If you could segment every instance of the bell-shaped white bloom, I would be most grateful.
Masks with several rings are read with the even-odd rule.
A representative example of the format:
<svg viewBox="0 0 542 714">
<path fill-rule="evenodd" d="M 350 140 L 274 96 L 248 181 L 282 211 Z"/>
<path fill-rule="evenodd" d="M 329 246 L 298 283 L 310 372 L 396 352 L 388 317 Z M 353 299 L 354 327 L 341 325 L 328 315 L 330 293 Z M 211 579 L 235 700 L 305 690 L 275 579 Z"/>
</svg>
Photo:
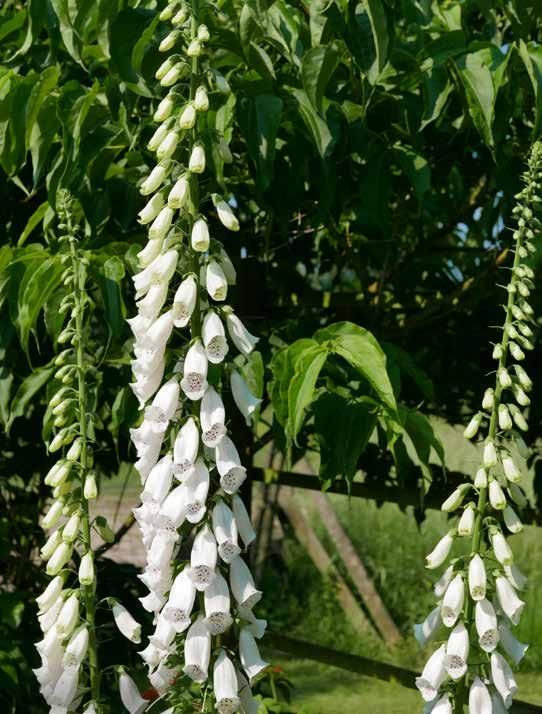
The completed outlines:
<svg viewBox="0 0 542 714">
<path fill-rule="evenodd" d="M 458 535 L 464 537 L 471 536 L 473 531 L 475 519 L 475 509 L 472 504 L 468 504 L 464 509 L 462 514 L 458 522 L 457 529 Z"/>
<path fill-rule="evenodd" d="M 503 621 L 499 626 L 500 641 L 504 650 L 516 666 L 520 663 L 530 645 L 522 643 L 516 639 L 506 624 Z"/>
<path fill-rule="evenodd" d="M 170 87 L 177 83 L 181 77 L 183 72 L 183 64 L 179 62 L 175 64 L 172 68 L 168 70 L 164 77 L 160 81 L 160 85 L 163 87 Z"/>
<path fill-rule="evenodd" d="M 160 43 L 158 48 L 160 52 L 166 52 L 173 48 L 178 38 L 180 33 L 175 30 L 170 32 L 164 37 Z M 161 76 L 157 76 L 156 79 L 161 79 L 169 70 L 169 65 L 164 74 L 164 71 L 160 72 Z"/>
<path fill-rule="evenodd" d="M 213 674 L 213 685 L 216 701 L 216 707 L 219 714 L 233 714 L 238 711 L 240 704 L 240 700 L 238 696 L 238 681 L 234 665 L 228 657 L 223 649 L 221 649 L 215 662 Z"/>
<path fill-rule="evenodd" d="M 203 320 L 202 333 L 202 337 L 203 341 L 209 361 L 214 364 L 218 364 L 222 362 L 229 350 L 224 327 L 220 318 L 213 310 L 207 312 Z"/>
<path fill-rule="evenodd" d="M 222 136 L 219 141 L 218 148 L 221 157 L 224 162 L 228 164 L 233 162 L 233 156 L 228 144 Z"/>
<path fill-rule="evenodd" d="M 167 282 L 171 279 L 176 270 L 178 259 L 178 255 L 176 250 L 172 249 L 160 255 L 141 271 L 133 276 L 132 278 L 136 292 L 136 296 L 138 299 L 147 293 L 152 285 Z M 156 220 L 162 215 L 164 211 L 172 211 L 166 207 L 161 212 L 159 216 Z"/>
<path fill-rule="evenodd" d="M 487 580 L 485 568 L 482 558 L 476 553 L 472 558 L 469 564 L 468 577 L 469 591 L 473 600 L 478 601 L 483 600 L 486 596 L 486 588 Z"/>
<path fill-rule="evenodd" d="M 503 534 L 499 531 L 495 531 L 490 534 L 493 549 L 496 559 L 503 565 L 511 565 L 513 561 L 513 554 Z"/>
<path fill-rule="evenodd" d="M 446 694 L 442 697 L 441 697 L 431 709 L 431 714 L 452 714 L 453 710 L 448 694 Z"/>
<path fill-rule="evenodd" d="M 213 197 L 213 201 L 220 221 L 229 231 L 238 231 L 240 227 L 238 220 L 229 204 L 224 200 L 215 195 Z"/>
<path fill-rule="evenodd" d="M 77 667 L 70 667 L 63 670 L 60 676 L 56 682 L 50 699 L 51 705 L 62 708 L 67 711 L 74 699 L 77 693 L 79 678 L 79 672 Z"/>
<path fill-rule="evenodd" d="M 260 619 L 256 618 L 253 612 L 250 608 L 239 606 L 238 611 L 239 618 L 247 623 L 243 626 L 247 627 L 256 639 L 262 639 L 267 629 L 267 621 L 264 619 Z"/>
<path fill-rule="evenodd" d="M 511 506 L 507 505 L 503 511 L 503 518 L 506 526 L 508 530 L 512 533 L 517 534 L 523 530 L 523 524 L 517 514 Z"/>
<path fill-rule="evenodd" d="M 259 339 L 249 332 L 238 317 L 232 312 L 228 312 L 226 319 L 226 324 L 228 332 L 232 341 L 240 352 L 244 355 L 248 357 L 253 350 Z"/>
<path fill-rule="evenodd" d="M 492 479 L 489 484 L 489 499 L 492 507 L 497 510 L 503 510 L 506 506 L 507 501 L 503 491 L 500 485 L 496 479 Z"/>
<path fill-rule="evenodd" d="M 148 195 L 157 191 L 163 183 L 168 175 L 171 167 L 171 159 L 165 159 L 156 165 L 140 187 L 140 193 L 143 195 Z"/>
<path fill-rule="evenodd" d="M 36 598 L 36 602 L 41 613 L 45 612 L 53 606 L 59 597 L 63 587 L 63 577 L 56 575 L 49 583 L 41 595 Z"/>
<path fill-rule="evenodd" d="M 119 678 L 119 689 L 121 700 L 126 710 L 132 714 L 141 714 L 150 704 L 150 702 L 142 698 L 134 681 L 126 672 L 122 671 Z"/>
<path fill-rule="evenodd" d="M 464 599 L 464 583 L 462 575 L 458 574 L 453 578 L 448 587 L 444 596 L 441 609 L 441 615 L 443 623 L 448 627 L 453 627 L 455 624 L 463 607 Z"/>
<path fill-rule="evenodd" d="M 79 583 L 84 586 L 91 585 L 94 581 L 95 576 L 93 552 L 87 551 L 82 557 L 79 565 L 78 574 Z"/>
<path fill-rule="evenodd" d="M 231 495 L 237 491 L 246 478 L 246 470 L 241 464 L 239 455 L 235 446 L 228 436 L 224 436 L 216 448 L 216 465 L 221 478 L 220 483 L 225 492 Z"/>
<path fill-rule="evenodd" d="M 205 252 L 209 249 L 210 237 L 207 222 L 204 218 L 198 218 L 193 225 L 191 233 L 191 245 L 193 250 L 197 252 Z"/>
<path fill-rule="evenodd" d="M 41 631 L 45 633 L 49 632 L 56 623 L 65 601 L 65 594 L 63 591 L 56 602 L 46 611 L 42 614 L 38 615 L 38 619 Z M 55 635 L 56 637 L 56 629 L 54 629 Z"/>
<path fill-rule="evenodd" d="M 193 418 L 189 417 L 183 426 L 179 431 L 174 444 L 174 458 L 173 471 L 176 478 L 183 481 L 194 472 L 194 465 L 198 454 L 199 446 L 199 430 Z"/>
<path fill-rule="evenodd" d="M 515 564 L 504 566 L 504 570 L 507 578 L 517 590 L 523 590 L 527 583 L 527 579 L 526 577 Z"/>
<path fill-rule="evenodd" d="M 181 7 L 174 15 L 171 20 L 172 24 L 178 26 L 184 24 L 188 16 L 185 8 Z"/>
<path fill-rule="evenodd" d="M 162 142 L 167 135 L 169 130 L 169 122 L 165 122 L 160 124 L 149 141 L 146 147 L 151 151 L 155 151 Z"/>
<path fill-rule="evenodd" d="M 124 606 L 120 602 L 115 601 L 112 607 L 112 611 L 115 623 L 119 630 L 126 638 L 135 643 L 141 643 L 141 626 Z"/>
<path fill-rule="evenodd" d="M 448 557 L 452 547 L 454 538 L 451 532 L 448 532 L 437 544 L 431 553 L 426 556 L 426 567 L 429 569 L 436 569 L 442 565 Z"/>
<path fill-rule="evenodd" d="M 194 310 L 197 298 L 197 284 L 193 275 L 190 275 L 181 283 L 174 296 L 172 310 L 175 327 L 185 327 L 188 323 Z"/>
<path fill-rule="evenodd" d="M 62 542 L 54 551 L 47 564 L 46 571 L 48 575 L 53 576 L 57 575 L 71 558 L 73 551 L 73 545 L 68 543 Z"/>
<path fill-rule="evenodd" d="M 268 666 L 268 663 L 261 658 L 257 644 L 253 635 L 249 628 L 245 627 L 241 629 L 239 637 L 239 650 L 241 663 L 246 674 L 250 681 Z"/>
<path fill-rule="evenodd" d="M 486 598 L 476 602 L 475 609 L 475 624 L 479 640 L 480 647 L 486 652 L 491 652 L 495 650 L 499 641 L 499 633 L 497 625 L 497 617 L 493 605 Z"/>
<path fill-rule="evenodd" d="M 172 456 L 166 455 L 152 468 L 150 473 L 145 482 L 145 488 L 141 495 L 141 499 L 144 503 L 149 502 L 161 503 L 168 494 L 171 486 L 173 474 Z"/>
<path fill-rule="evenodd" d="M 149 240 L 162 240 L 165 238 L 171 227 L 173 216 L 173 211 L 170 207 L 166 206 L 161 209 L 159 213 L 152 223 L 149 232 Z"/>
<path fill-rule="evenodd" d="M 238 694 L 241 704 L 241 711 L 245 714 L 258 714 L 260 702 L 254 698 L 248 682 L 244 675 L 237 669 L 238 687 Z"/>
<path fill-rule="evenodd" d="M 527 497 L 521 488 L 518 485 L 511 483 L 508 490 L 513 501 L 522 509 L 526 507 L 528 503 Z"/>
<path fill-rule="evenodd" d="M 262 596 L 262 592 L 256 589 L 252 575 L 248 567 L 241 557 L 234 559 L 230 565 L 230 587 L 235 599 L 241 607 L 252 609 L 260 600 Z"/>
<path fill-rule="evenodd" d="M 498 460 L 495 445 L 492 441 L 487 441 L 484 447 L 483 456 L 483 463 L 485 468 L 492 468 L 497 464 Z"/>
<path fill-rule="evenodd" d="M 147 564 L 142 574 L 136 576 L 151 590 L 159 592 L 165 592 L 171 588 L 172 580 L 172 569 L 170 563 L 164 568 L 158 568 L 150 564 Z"/>
<path fill-rule="evenodd" d="M 175 103 L 173 98 L 169 94 L 160 102 L 154 115 L 153 116 L 154 121 L 158 123 L 165 121 L 170 117 Z"/>
<path fill-rule="evenodd" d="M 207 292 L 212 299 L 216 301 L 223 301 L 227 298 L 228 285 L 226 277 L 219 263 L 215 260 L 211 260 L 207 263 L 205 280 Z"/>
<path fill-rule="evenodd" d="M 210 35 L 209 30 L 207 26 L 203 24 L 202 24 L 198 26 L 197 33 L 197 37 L 199 41 L 204 42 L 208 42 L 210 39 Z"/>
<path fill-rule="evenodd" d="M 212 635 L 216 635 L 225 632 L 231 625 L 233 621 L 230 611 L 230 598 L 229 589 L 227 583 L 220 573 L 217 573 L 214 579 L 204 593 L 205 621 L 207 628 Z"/>
<path fill-rule="evenodd" d="M 512 420 L 508 408 L 505 404 L 500 404 L 498 410 L 498 420 L 500 429 L 506 431 L 512 429 Z"/>
<path fill-rule="evenodd" d="M 171 334 L 173 326 L 173 317 L 170 310 L 161 315 L 155 322 L 151 324 L 145 335 L 141 339 L 141 348 L 154 351 L 161 349 L 163 349 Z"/>
<path fill-rule="evenodd" d="M 211 635 L 206 626 L 202 617 L 198 617 L 195 622 L 188 630 L 185 642 L 184 651 L 185 664 L 183 670 L 193 681 L 201 683 L 207 679 L 211 648 Z"/>
<path fill-rule="evenodd" d="M 55 500 L 49 508 L 47 513 L 42 520 L 41 526 L 44 530 L 48 530 L 56 525 L 59 521 L 62 515 L 63 506 L 63 502 L 60 500 Z"/>
<path fill-rule="evenodd" d="M 197 114 L 195 105 L 192 103 L 188 103 L 184 108 L 179 118 L 179 127 L 184 130 L 192 129 L 195 126 Z"/>
<path fill-rule="evenodd" d="M 518 625 L 525 604 L 518 596 L 512 585 L 506 577 L 500 576 L 495 579 L 495 586 L 498 600 L 501 608 L 514 625 Z"/>
<path fill-rule="evenodd" d="M 158 667 L 163 657 L 164 653 L 159 649 L 150 643 L 144 650 L 137 652 L 150 669 Z"/>
<path fill-rule="evenodd" d="M 479 677 L 476 677 L 470 687 L 468 704 L 469 710 L 469 714 L 492 714 L 492 704 L 490 694 L 486 686 Z"/>
<path fill-rule="evenodd" d="M 469 635 L 467 630 L 462 622 L 456 625 L 451 633 L 446 646 L 446 651 L 445 668 L 448 674 L 453 680 L 457 680 L 464 676 L 467 670 L 467 664 L 469 649 Z"/>
<path fill-rule="evenodd" d="M 162 282 L 151 286 L 144 298 L 137 302 L 137 308 L 140 314 L 150 320 L 155 320 L 158 316 L 166 300 L 168 291 L 168 283 Z"/>
<path fill-rule="evenodd" d="M 160 506 L 159 517 L 160 528 L 173 535 L 184 521 L 186 516 L 186 489 L 181 485 L 173 489 L 168 495 Z"/>
<path fill-rule="evenodd" d="M 201 521 L 206 511 L 206 501 L 209 489 L 209 471 L 202 458 L 198 458 L 195 464 L 194 472 L 184 480 L 184 486 L 186 490 L 186 520 L 192 523 L 197 523 Z"/>
<path fill-rule="evenodd" d="M 215 575 L 215 571 L 217 560 L 217 546 L 215 538 L 210 528 L 206 525 L 197 533 L 192 546 L 190 575 L 197 590 L 203 591 L 209 586 Z"/>
<path fill-rule="evenodd" d="M 204 147 L 200 144 L 194 144 L 189 160 L 189 170 L 193 173 L 199 174 L 204 172 L 206 164 L 206 160 Z"/>
<path fill-rule="evenodd" d="M 445 512 L 452 512 L 456 510 L 462 503 L 471 486 L 470 484 L 462 484 L 452 492 L 452 494 L 445 500 L 441 506 L 441 510 Z"/>
<path fill-rule="evenodd" d="M 184 568 L 176 577 L 172 585 L 168 600 L 162 612 L 164 618 L 169 621 L 178 633 L 182 632 L 187 629 L 190 624 L 190 616 L 194 606 L 196 591 L 195 587 L 189 574 L 189 568 Z"/>
<path fill-rule="evenodd" d="M 238 536 L 237 525 L 233 514 L 230 508 L 220 499 L 213 508 L 212 517 L 213 529 L 218 546 L 218 552 L 221 558 L 224 562 L 229 563 L 238 556 L 241 550 L 238 545 Z"/>
<path fill-rule="evenodd" d="M 447 589 L 452 579 L 454 570 L 453 565 L 450 565 L 435 584 L 433 590 L 435 596 L 438 600 L 443 596 Z"/>
<path fill-rule="evenodd" d="M 164 198 L 162 193 L 156 193 L 147 203 L 143 209 L 139 213 L 139 222 L 144 225 L 152 222 L 159 214 L 164 204 Z"/>
<path fill-rule="evenodd" d="M 197 111 L 206 112 L 209 108 L 209 101 L 208 97 L 207 92 L 204 86 L 199 86 L 196 91 L 194 101 L 194 105 Z"/>
<path fill-rule="evenodd" d="M 421 646 L 424 647 L 431 638 L 435 635 L 439 628 L 441 623 L 440 609 L 440 605 L 439 605 L 433 609 L 422 623 L 418 623 L 413 626 L 414 636 Z"/>
<path fill-rule="evenodd" d="M 46 560 L 50 559 L 58 547 L 62 542 L 71 543 L 75 537 L 71 539 L 62 537 L 64 529 L 59 528 L 51 534 L 40 550 L 40 555 L 41 559 Z"/>
<path fill-rule="evenodd" d="M 175 683 L 181 670 L 178 666 L 172 668 L 167 666 L 163 659 L 154 671 L 149 674 L 149 680 L 151 684 L 157 691 L 160 696 L 164 695 Z M 162 712 L 162 714 L 174 714 L 175 707 L 170 707 L 170 708 Z"/>
<path fill-rule="evenodd" d="M 503 700 L 504 704 L 507 709 L 511 706 L 513 698 L 518 688 L 511 669 L 504 657 L 496 652 L 491 653 L 491 677 L 496 688 Z"/>
<path fill-rule="evenodd" d="M 482 422 L 483 416 L 481 413 L 476 413 L 471 419 L 464 431 L 464 437 L 468 439 L 472 439 L 477 433 Z"/>
<path fill-rule="evenodd" d="M 190 186 L 186 175 L 182 175 L 176 182 L 170 191 L 167 200 L 168 206 L 172 209 L 180 209 L 187 203 L 190 193 Z"/>
<path fill-rule="evenodd" d="M 77 624 L 79 617 L 79 599 L 76 594 L 72 594 L 64 603 L 56 621 L 56 631 L 58 636 L 62 638 L 69 636 Z"/>
<path fill-rule="evenodd" d="M 86 625 L 82 625 L 73 632 L 67 645 L 65 651 L 63 658 L 63 666 L 67 668 L 72 667 L 78 668 L 85 658 L 88 650 L 89 638 L 89 633 Z"/>
<path fill-rule="evenodd" d="M 156 616 L 166 602 L 166 598 L 162 594 L 152 591 L 146 596 L 139 599 L 140 603 L 147 612 L 153 612 Z"/>
<path fill-rule="evenodd" d="M 149 638 L 150 643 L 159 649 L 168 651 L 176 635 L 176 630 L 172 623 L 161 614 L 157 617 L 155 630 Z"/>
<path fill-rule="evenodd" d="M 250 517 L 241 498 L 236 493 L 232 498 L 232 507 L 239 534 L 245 547 L 247 547 L 256 539 L 256 533 L 252 525 Z"/>
<path fill-rule="evenodd" d="M 263 400 L 254 396 L 245 380 L 237 370 L 232 370 L 230 374 L 230 384 L 235 403 L 243 416 L 248 426 L 252 425 L 252 420 L 255 412 Z"/>
<path fill-rule="evenodd" d="M 211 385 L 206 390 L 201 402 L 200 413 L 200 420 L 202 431 L 202 440 L 205 445 L 210 448 L 215 448 L 223 439 L 227 431 L 225 424 L 225 409 L 221 397 Z"/>
<path fill-rule="evenodd" d="M 145 420 L 150 423 L 155 431 L 162 434 L 167 429 L 169 422 L 175 414 L 179 400 L 179 394 L 180 388 L 177 379 L 170 379 L 159 390 L 154 398 L 151 406 L 146 408 L 145 413 Z"/>
<path fill-rule="evenodd" d="M 201 43 L 198 39 L 193 39 L 190 43 L 187 48 L 186 52 L 188 57 L 199 57 L 203 51 L 203 47 Z"/>
<path fill-rule="evenodd" d="M 446 675 L 445 663 L 446 653 L 446 645 L 442 644 L 431 656 L 427 662 L 422 672 L 421 676 L 416 678 L 416 685 L 425 701 L 429 702 L 434 700 L 438 696 L 438 691 Z"/>
<path fill-rule="evenodd" d="M 194 401 L 202 399 L 208 386 L 207 380 L 208 364 L 207 355 L 200 339 L 198 338 L 193 342 L 188 351 L 184 363 L 184 374 L 181 386 L 186 396 L 190 399 Z"/>
<path fill-rule="evenodd" d="M 153 565 L 158 568 L 166 567 L 171 559 L 177 538 L 168 531 L 159 530 L 153 538 L 148 552 L 147 559 L 148 563 Z"/>
</svg>

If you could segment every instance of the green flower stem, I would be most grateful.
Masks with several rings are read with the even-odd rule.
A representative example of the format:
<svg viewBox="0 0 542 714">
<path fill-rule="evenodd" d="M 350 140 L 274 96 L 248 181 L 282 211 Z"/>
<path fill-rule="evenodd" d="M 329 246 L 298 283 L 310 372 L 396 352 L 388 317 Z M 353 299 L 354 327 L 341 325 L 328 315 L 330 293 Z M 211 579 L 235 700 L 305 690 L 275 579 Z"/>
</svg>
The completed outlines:
<svg viewBox="0 0 542 714">
<path fill-rule="evenodd" d="M 91 538 L 90 521 L 88 501 L 83 494 L 88 468 L 87 417 L 86 372 L 84 352 L 84 312 L 86 299 L 84 280 L 82 274 L 80 257 L 78 251 L 76 232 L 71 223 L 71 218 L 68 210 L 67 217 L 70 249 L 74 282 L 73 286 L 76 312 L 75 323 L 76 345 L 75 343 L 78 389 L 79 436 L 81 440 L 80 469 L 81 501 L 81 519 L 83 554 L 91 551 Z M 95 617 L 96 608 L 95 579 L 90 585 L 81 585 L 84 597 L 85 614 L 89 633 L 88 657 L 91 695 L 98 714 L 100 710 L 100 672 L 98 664 Z"/>
<path fill-rule="evenodd" d="M 202 320 L 201 315 L 199 295 L 200 285 L 200 254 L 196 251 L 192 250 L 192 270 L 197 277 L 198 293 L 198 298 L 191 319 L 191 334 L 193 338 L 201 336 L 201 324 Z M 191 103 L 195 100 L 196 91 L 198 87 L 199 73 L 199 57 L 193 57 L 191 67 L 190 87 L 189 96 Z M 192 191 L 194 182 L 190 181 L 190 186 L 192 207 L 192 211 L 189 216 L 189 232 L 188 241 L 191 241 L 191 235 L 194 222 L 199 210 L 199 185 L 197 191 Z M 199 24 L 200 8 L 200 4 L 199 0 L 192 0 L 191 7 L 191 41 L 196 40 Z M 196 124 L 192 130 L 192 140 L 189 145 L 189 157 L 197 138 L 197 120 Z"/>
</svg>

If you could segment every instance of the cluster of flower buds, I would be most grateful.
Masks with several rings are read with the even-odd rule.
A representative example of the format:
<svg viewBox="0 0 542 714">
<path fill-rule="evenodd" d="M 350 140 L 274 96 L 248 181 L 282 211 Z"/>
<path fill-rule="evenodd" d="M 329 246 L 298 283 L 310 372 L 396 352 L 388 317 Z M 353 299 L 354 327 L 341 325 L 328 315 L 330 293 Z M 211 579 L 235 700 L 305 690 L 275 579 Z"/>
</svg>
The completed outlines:
<svg viewBox="0 0 542 714">
<path fill-rule="evenodd" d="M 64 714 L 69 710 L 74 711 L 81 698 L 80 690 L 86 683 L 80 681 L 80 672 L 94 635 L 90 627 L 93 620 L 94 596 L 94 558 L 90 546 L 90 533 L 88 501 L 97 495 L 96 478 L 89 468 L 92 459 L 88 445 L 85 381 L 92 378 L 84 353 L 83 338 L 87 311 L 90 301 L 85 292 L 87 259 L 78 250 L 77 231 L 73 223 L 73 205 L 68 193 L 60 192 L 59 222 L 61 259 L 65 267 L 62 279 L 67 292 L 60 305 L 60 312 L 69 314 L 68 322 L 58 337 L 58 343 L 64 347 L 54 360 L 56 368 L 54 380 L 61 385 L 49 402 L 49 426 L 56 432 L 49 445 L 50 453 L 64 452 L 46 475 L 45 483 L 52 488 L 53 499 L 41 523 L 42 528 L 51 533 L 39 553 L 46 564 L 46 573 L 53 577 L 44 591 L 37 599 L 39 621 L 44 637 L 35 645 L 41 657 L 41 666 L 34 671 L 45 699 L 54 714 Z M 79 561 L 77 579 L 73 578 L 68 566 L 74 555 Z M 104 535 L 108 525 L 103 521 L 102 530 Z M 91 703 L 86 712 L 95 711 Z"/>
<path fill-rule="evenodd" d="M 158 47 L 161 51 L 180 50 L 166 59 L 155 73 L 160 85 L 170 89 L 153 116 L 158 125 L 147 147 L 159 160 L 139 189 L 149 200 L 140 213 L 140 223 L 149 225 L 148 242 L 139 255 L 142 270 L 134 276 L 138 313 L 129 323 L 135 337 L 132 387 L 144 412 L 141 424 L 130 433 L 138 458 L 135 465 L 143 485 L 140 507 L 135 510 L 146 553 L 146 566 L 140 578 L 150 592 L 140 602 L 154 615 L 155 629 L 141 655 L 149 669 L 149 681 L 161 696 L 173 692 L 178 678 L 204 684 L 212 671 L 212 689 L 217 711 L 224 714 L 240 711 L 251 714 L 258 709 L 248 683 L 266 667 L 255 641 L 263 636 L 266 622 L 255 617 L 252 609 L 262 597 L 241 554 L 256 536 L 238 491 L 247 477 L 237 449 L 228 432 L 221 392 L 225 383 L 249 425 L 260 402 L 252 393 L 243 374 L 243 365 L 257 342 L 228 305 L 224 305 L 230 285 L 235 283 L 235 270 L 221 243 L 212 237 L 207 216 L 200 212 L 205 205 L 227 231 L 239 231 L 239 223 L 229 202 L 217 194 L 204 194 L 198 177 L 208 172 L 206 157 L 213 146 L 224 164 L 233 160 L 224 138 L 208 127 L 207 112 L 214 96 L 229 92 L 227 81 L 210 67 L 206 46 L 210 31 L 199 21 L 199 2 L 187 5 L 173 1 L 161 12 L 160 19 L 173 25 Z M 125 672 L 121 677 L 121 696 L 128 711 L 141 711 L 145 704 L 131 679 Z M 185 343 L 180 355 L 167 347 L 175 328 L 190 328 L 190 336 L 177 335 Z M 234 363 L 225 361 L 232 343 L 239 353 Z M 181 541 L 190 543 L 190 551 L 181 551 Z"/>
<path fill-rule="evenodd" d="M 494 388 L 487 389 L 483 397 L 482 410 L 473 416 L 464 433 L 466 438 L 473 439 L 485 428 L 481 463 L 472 482 L 460 485 L 441 506 L 446 513 L 460 513 L 456 526 L 446 534 L 427 557 L 427 568 L 437 569 L 449 559 L 455 539 L 469 537 L 473 541 L 469 555 L 453 559 L 433 590 L 439 603 L 423 623 L 415 626 L 415 635 L 422 645 L 438 634 L 442 624 L 448 630 L 447 639 L 433 652 L 416 683 L 432 714 L 450 714 L 467 703 L 471 714 L 504 713 L 511 705 L 517 686 L 508 660 L 517 665 L 527 649 L 513 634 L 525 604 L 518 593 L 526 586 L 525 578 L 515 564 L 507 536 L 521 531 L 523 526 L 517 512 L 528 503 L 520 484 L 522 476 L 519 461 L 529 455 L 521 433 L 528 429 L 524 411 L 530 402 L 531 380 L 521 364 L 527 352 L 533 349 L 533 310 L 528 300 L 532 287 L 533 272 L 526 261 L 535 250 L 533 240 L 541 227 L 532 209 L 539 203 L 542 184 L 542 144 L 536 143 L 531 151 L 528 168 L 523 177 L 524 188 L 516 197 L 518 202 L 513 211 L 517 221 L 513 236 L 515 247 L 513 267 L 507 289 L 508 294 L 501 342 L 495 345 L 492 356 L 498 361 Z"/>
</svg>

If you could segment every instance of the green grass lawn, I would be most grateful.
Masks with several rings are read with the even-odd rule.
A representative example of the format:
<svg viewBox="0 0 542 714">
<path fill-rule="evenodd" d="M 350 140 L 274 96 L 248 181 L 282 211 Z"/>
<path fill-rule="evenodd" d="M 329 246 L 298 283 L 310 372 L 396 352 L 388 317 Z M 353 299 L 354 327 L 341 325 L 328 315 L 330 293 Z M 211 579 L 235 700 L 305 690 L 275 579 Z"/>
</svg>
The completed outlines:
<svg viewBox="0 0 542 714">
<path fill-rule="evenodd" d="M 304 660 L 282 659 L 274 662 L 283 668 L 286 676 L 294 683 L 293 702 L 295 709 L 307 714 L 411 714 L 422 711 L 422 700 L 416 691 L 408 689 L 398 684 L 385 682 L 363 677 L 335 668 Z M 542 705 L 542 677 L 537 674 L 518 674 L 518 683 L 520 691 L 518 698 L 536 704 Z"/>
</svg>

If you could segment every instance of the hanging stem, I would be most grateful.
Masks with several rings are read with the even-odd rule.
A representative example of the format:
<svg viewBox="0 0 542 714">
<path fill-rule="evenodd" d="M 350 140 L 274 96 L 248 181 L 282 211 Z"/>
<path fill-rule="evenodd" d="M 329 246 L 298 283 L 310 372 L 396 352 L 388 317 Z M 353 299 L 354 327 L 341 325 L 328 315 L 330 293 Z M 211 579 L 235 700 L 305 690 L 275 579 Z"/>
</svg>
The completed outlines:
<svg viewBox="0 0 542 714">
<path fill-rule="evenodd" d="M 76 351 L 76 360 L 78 387 L 79 436 L 81 440 L 80 469 L 81 501 L 81 521 L 83 554 L 92 552 L 91 543 L 90 520 L 88 501 L 84 496 L 84 487 L 88 470 L 89 458 L 88 454 L 86 372 L 84 349 L 84 313 L 86 302 L 84 269 L 78 251 L 76 230 L 72 224 L 70 212 L 67 210 L 67 221 L 74 282 Z M 90 687 L 92 699 L 99 714 L 100 710 L 100 675 L 98 660 L 95 619 L 96 604 L 95 579 L 91 585 L 81 585 L 84 596 L 85 613 L 89 634 L 88 658 L 90 679 Z"/>
<path fill-rule="evenodd" d="M 192 250 L 192 270 L 196 276 L 198 287 L 198 298 L 192 315 L 191 324 L 191 333 L 193 338 L 201 336 L 201 315 L 199 295 L 200 285 L 200 254 L 196 251 Z M 194 191 L 196 181 L 190 181 L 190 188 L 193 214 L 192 211 L 189 216 L 189 241 L 191 235 L 195 217 L 199 212 L 199 187 Z M 192 57 L 189 97 L 191 102 L 195 101 L 196 91 L 198 86 L 199 72 L 199 61 L 198 57 Z M 191 41 L 196 40 L 199 24 L 199 0 L 192 0 L 191 25 Z M 189 145 L 189 157 L 197 139 L 197 122 L 192 131 L 192 140 Z"/>
</svg>

